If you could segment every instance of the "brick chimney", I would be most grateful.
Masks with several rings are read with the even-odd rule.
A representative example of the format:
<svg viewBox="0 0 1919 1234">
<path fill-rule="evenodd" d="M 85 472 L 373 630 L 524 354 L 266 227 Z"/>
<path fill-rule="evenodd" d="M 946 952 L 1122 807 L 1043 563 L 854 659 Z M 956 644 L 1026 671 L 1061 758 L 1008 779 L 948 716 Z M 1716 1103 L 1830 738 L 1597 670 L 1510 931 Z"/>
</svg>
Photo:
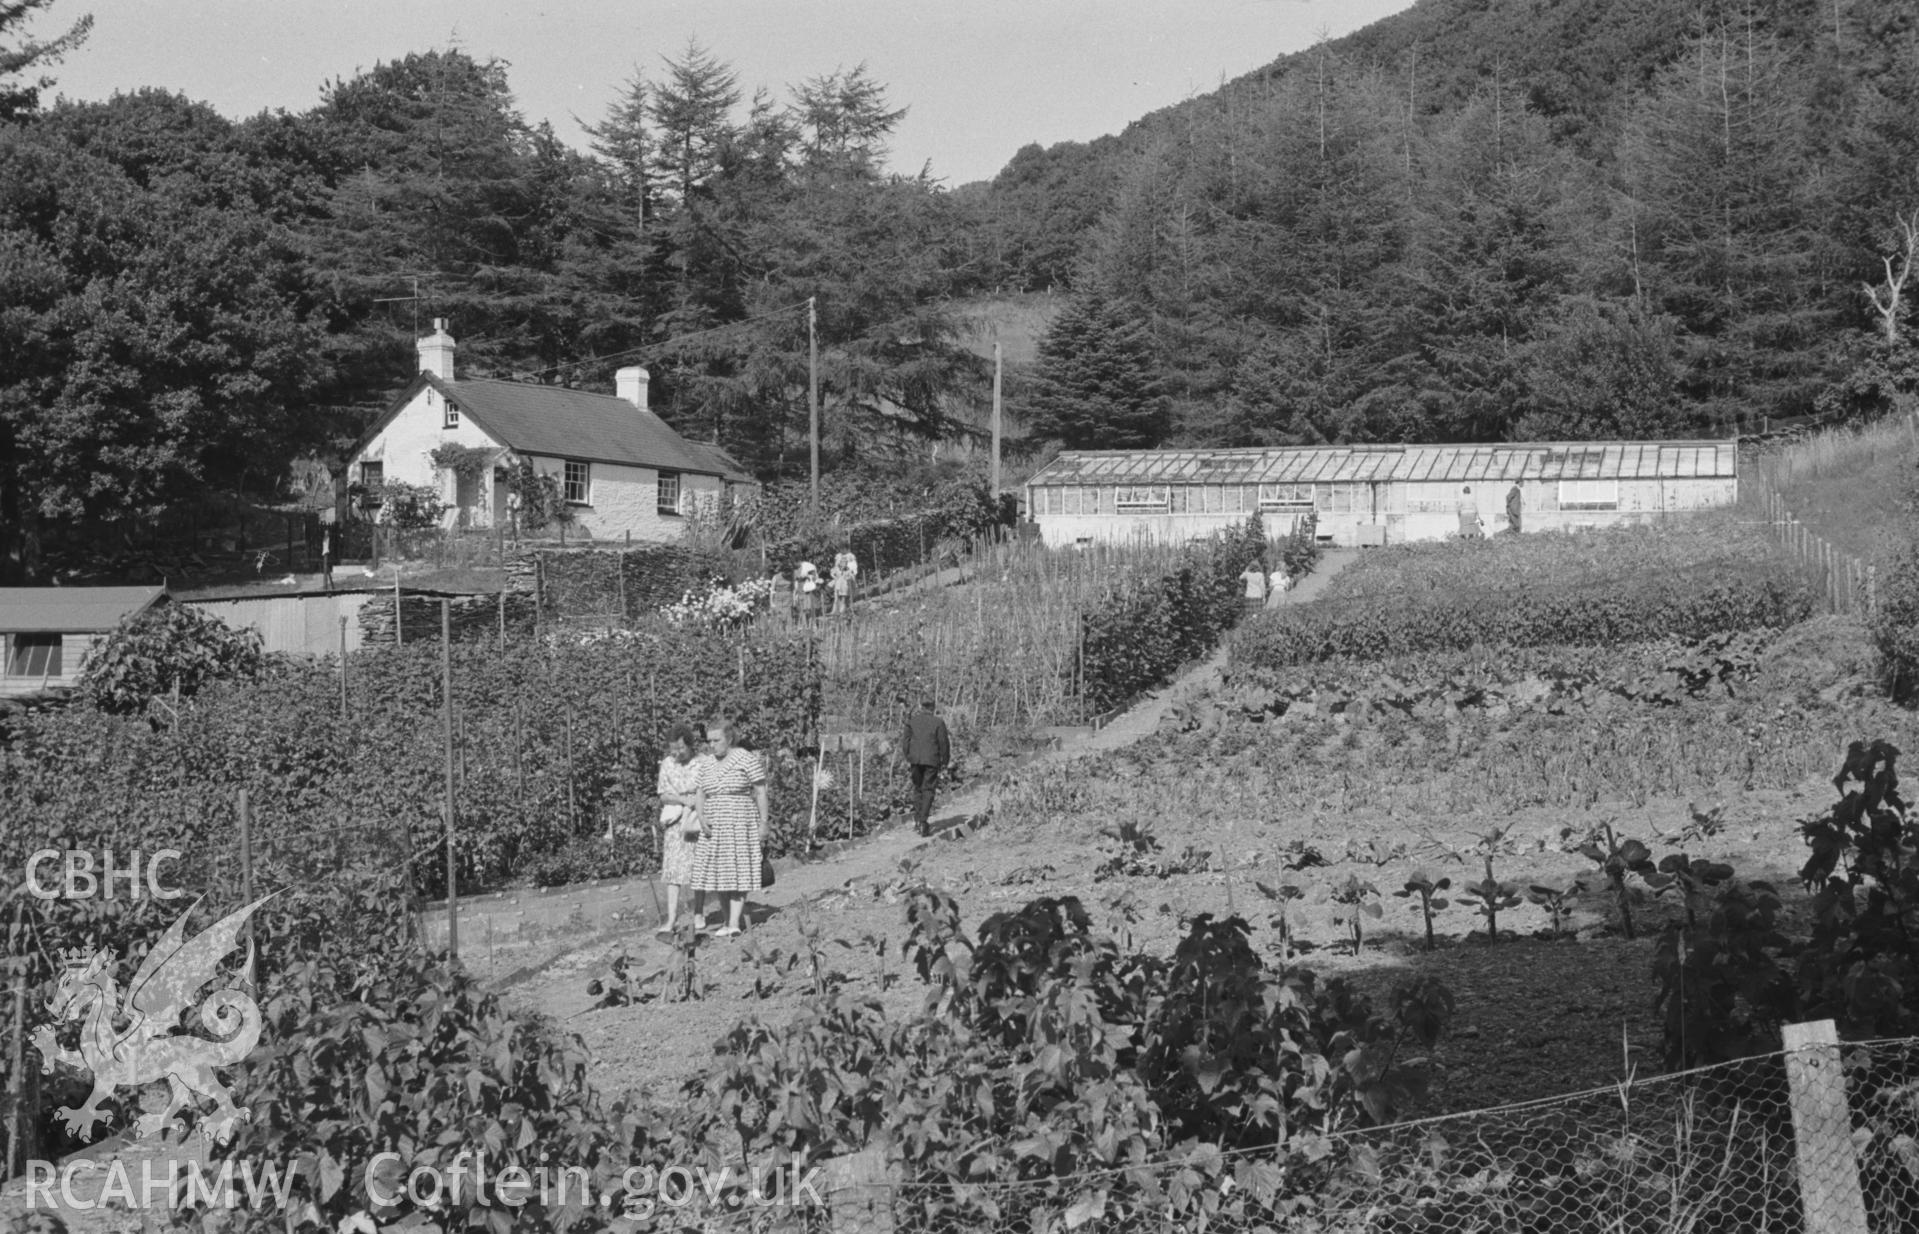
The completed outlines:
<svg viewBox="0 0 1919 1234">
<path fill-rule="evenodd" d="M 417 340 L 417 346 L 420 372 L 431 374 L 444 381 L 454 381 L 454 362 L 455 340 L 446 332 L 447 319 L 435 318 L 434 323 L 434 334 Z"/>
<path fill-rule="evenodd" d="M 620 368 L 616 374 L 616 393 L 618 397 L 631 403 L 641 410 L 648 410 L 648 389 L 650 378 L 647 369 L 637 366 Z"/>
</svg>

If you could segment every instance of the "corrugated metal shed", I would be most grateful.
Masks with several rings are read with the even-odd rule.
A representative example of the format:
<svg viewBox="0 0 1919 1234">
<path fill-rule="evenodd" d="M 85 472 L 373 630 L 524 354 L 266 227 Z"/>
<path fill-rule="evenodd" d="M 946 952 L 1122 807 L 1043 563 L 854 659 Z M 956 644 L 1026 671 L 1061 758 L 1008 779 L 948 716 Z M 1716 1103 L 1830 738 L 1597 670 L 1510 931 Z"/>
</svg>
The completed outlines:
<svg viewBox="0 0 1919 1234">
<path fill-rule="evenodd" d="M 1064 452 L 1028 481 L 1031 486 L 1078 485 L 1307 483 L 1413 481 L 1435 483 L 1518 480 L 1731 478 L 1737 476 L 1737 444 L 1729 441 L 1612 442 L 1266 448 L 1197 450 Z"/>
<path fill-rule="evenodd" d="M 0 632 L 93 633 L 113 631 L 125 617 L 143 611 L 167 594 L 165 588 L 157 586 L 120 586 L 116 587 L 60 587 L 0 588 Z"/>
</svg>

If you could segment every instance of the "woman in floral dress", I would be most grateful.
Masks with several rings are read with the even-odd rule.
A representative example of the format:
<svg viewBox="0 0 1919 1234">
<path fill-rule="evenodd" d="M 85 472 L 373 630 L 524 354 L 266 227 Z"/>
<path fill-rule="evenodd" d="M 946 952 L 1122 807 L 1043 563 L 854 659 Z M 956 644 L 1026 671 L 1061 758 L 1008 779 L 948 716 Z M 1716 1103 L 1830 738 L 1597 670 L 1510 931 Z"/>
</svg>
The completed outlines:
<svg viewBox="0 0 1919 1234">
<path fill-rule="evenodd" d="M 697 793 L 700 774 L 713 760 L 699 748 L 705 744 L 705 733 L 696 731 L 697 726 L 679 724 L 668 733 L 668 755 L 660 762 L 657 790 L 661 803 L 661 876 L 667 887 L 666 920 L 656 933 L 669 934 L 677 927 L 682 890 L 692 884 L 700 830 Z M 704 891 L 695 891 L 692 913 L 696 923 L 704 925 Z"/>
<path fill-rule="evenodd" d="M 693 885 L 697 890 L 717 892 L 726 906 L 727 924 L 714 932 L 716 938 L 739 935 L 747 895 L 759 889 L 768 810 L 767 779 L 763 758 L 735 743 L 738 733 L 733 720 L 715 720 L 707 726 L 712 758 L 702 767 L 697 784 L 697 805 L 702 837 L 695 859 Z"/>
</svg>

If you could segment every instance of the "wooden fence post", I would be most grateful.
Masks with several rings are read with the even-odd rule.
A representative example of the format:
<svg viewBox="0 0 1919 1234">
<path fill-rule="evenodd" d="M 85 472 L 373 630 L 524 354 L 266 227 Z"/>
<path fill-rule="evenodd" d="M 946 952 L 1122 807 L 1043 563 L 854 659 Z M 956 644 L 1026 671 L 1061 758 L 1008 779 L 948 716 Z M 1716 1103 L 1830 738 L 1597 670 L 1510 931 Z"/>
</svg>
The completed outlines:
<svg viewBox="0 0 1919 1234">
<path fill-rule="evenodd" d="M 242 903 L 252 903 L 252 850 L 250 826 L 249 790 L 243 787 L 238 790 L 237 806 L 238 824 L 238 836 L 242 886 Z"/>
<path fill-rule="evenodd" d="M 347 636 L 347 618 L 343 616 L 339 618 L 340 696 L 341 717 L 344 721 L 349 715 L 348 690 Z"/>
<path fill-rule="evenodd" d="M 394 627 L 396 646 L 403 645 L 403 629 L 401 583 L 399 568 L 397 564 L 394 585 Z"/>
<path fill-rule="evenodd" d="M 442 634 L 443 733 L 444 745 L 446 859 L 445 873 L 448 919 L 448 954 L 457 959 L 458 947 L 458 920 L 455 842 L 456 812 L 455 807 L 454 734 L 452 680 L 451 671 L 450 600 L 443 598 L 441 602 Z"/>
<path fill-rule="evenodd" d="M 12 943 L 20 949 L 5 968 L 12 979 L 12 1024 L 7 1091 L 8 1118 L 6 1128 L 8 1148 L 7 1171 L 10 1179 L 18 1176 L 24 1159 L 22 1129 L 30 1123 L 24 1112 L 24 1027 L 29 958 L 25 953 L 25 902 L 17 900 Z"/>
<path fill-rule="evenodd" d="M 1784 1025 L 1783 1040 L 1805 1230 L 1810 1234 L 1869 1234 L 1853 1139 L 1846 1080 L 1833 1021 L 1822 1021 Z"/>
<path fill-rule="evenodd" d="M 565 726 L 564 730 L 567 783 L 567 833 L 569 840 L 577 833 L 577 811 L 575 791 L 574 734 L 574 714 L 570 704 L 565 711 Z"/>
<path fill-rule="evenodd" d="M 825 1195 L 831 1234 L 891 1234 L 897 1228 L 894 1212 L 894 1197 L 903 1179 L 899 1169 L 888 1164 L 884 1144 L 870 1147 L 850 1155 L 827 1159 L 821 1162 L 821 1189 Z"/>
</svg>

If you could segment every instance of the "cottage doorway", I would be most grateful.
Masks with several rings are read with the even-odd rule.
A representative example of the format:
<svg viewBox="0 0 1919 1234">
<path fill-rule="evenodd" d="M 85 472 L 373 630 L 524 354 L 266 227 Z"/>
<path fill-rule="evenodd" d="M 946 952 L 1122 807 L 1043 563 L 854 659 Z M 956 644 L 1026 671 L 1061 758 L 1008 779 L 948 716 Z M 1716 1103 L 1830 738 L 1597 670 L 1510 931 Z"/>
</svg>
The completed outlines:
<svg viewBox="0 0 1919 1234">
<path fill-rule="evenodd" d="M 476 515 L 480 491 L 478 475 L 462 472 L 456 474 L 456 489 L 455 504 L 459 511 L 461 524 L 467 526 L 475 526 L 478 522 Z"/>
</svg>

